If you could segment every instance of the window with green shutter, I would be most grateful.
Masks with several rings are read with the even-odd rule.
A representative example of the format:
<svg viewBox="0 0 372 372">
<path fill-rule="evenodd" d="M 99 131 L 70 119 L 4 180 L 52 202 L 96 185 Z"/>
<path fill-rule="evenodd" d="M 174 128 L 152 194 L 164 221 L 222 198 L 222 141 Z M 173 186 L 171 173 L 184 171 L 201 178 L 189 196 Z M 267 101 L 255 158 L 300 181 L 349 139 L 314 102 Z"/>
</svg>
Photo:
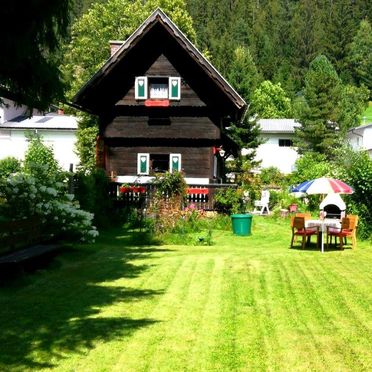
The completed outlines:
<svg viewBox="0 0 372 372">
<path fill-rule="evenodd" d="M 137 100 L 143 99 L 147 99 L 148 95 L 148 90 L 147 77 L 143 76 L 139 77 L 136 77 L 135 82 L 135 99 L 139 99 Z"/>
<path fill-rule="evenodd" d="M 169 77 L 169 99 L 172 100 L 180 100 L 181 94 L 181 78 L 179 77 Z"/>
<path fill-rule="evenodd" d="M 170 160 L 169 158 L 170 167 L 170 171 L 171 173 L 175 171 L 181 172 L 181 154 L 170 154 Z"/>
<path fill-rule="evenodd" d="M 138 153 L 137 160 L 137 174 L 140 175 L 148 175 L 149 173 L 149 166 L 150 154 L 146 153 Z"/>
</svg>

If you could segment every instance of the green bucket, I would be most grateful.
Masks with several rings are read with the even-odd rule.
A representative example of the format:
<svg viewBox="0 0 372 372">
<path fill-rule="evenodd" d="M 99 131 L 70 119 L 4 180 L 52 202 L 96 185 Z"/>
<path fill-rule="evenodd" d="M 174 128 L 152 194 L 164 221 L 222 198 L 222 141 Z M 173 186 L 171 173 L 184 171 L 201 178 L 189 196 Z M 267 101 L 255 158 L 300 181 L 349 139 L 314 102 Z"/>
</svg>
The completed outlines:
<svg viewBox="0 0 372 372">
<path fill-rule="evenodd" d="M 233 233 L 236 235 L 243 236 L 251 235 L 252 217 L 254 217 L 250 214 L 233 214 L 231 216 Z"/>
</svg>

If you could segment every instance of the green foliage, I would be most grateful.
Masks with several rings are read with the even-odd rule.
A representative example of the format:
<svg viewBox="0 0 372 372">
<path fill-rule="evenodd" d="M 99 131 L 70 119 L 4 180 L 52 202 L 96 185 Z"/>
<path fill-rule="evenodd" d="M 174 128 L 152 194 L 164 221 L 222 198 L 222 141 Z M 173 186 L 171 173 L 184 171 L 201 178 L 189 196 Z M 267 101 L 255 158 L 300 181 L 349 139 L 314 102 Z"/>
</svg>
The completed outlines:
<svg viewBox="0 0 372 372">
<path fill-rule="evenodd" d="M 73 195 L 67 194 L 65 184 L 61 182 L 53 182 L 40 171 L 32 162 L 28 169 L 28 173 L 19 173 L 9 176 L 4 182 L 0 183 L 0 196 L 5 200 L 1 212 L 6 218 L 17 220 L 37 216 L 41 218 L 43 229 L 48 238 L 55 236 L 59 238 L 86 241 L 92 241 L 98 234 L 96 230 L 92 225 L 92 221 L 93 215 L 80 209 L 78 204 L 73 201 Z"/>
<path fill-rule="evenodd" d="M 311 61 L 319 54 L 325 54 L 335 66 L 339 75 L 347 81 L 352 69 L 348 51 L 350 44 L 355 36 L 361 21 L 365 18 L 370 24 L 371 9 L 370 2 L 366 0 L 358 1 L 341 0 L 337 1 L 324 1 L 302 0 L 276 1 L 238 0 L 232 1 L 194 0 L 188 2 L 188 8 L 193 19 L 197 35 L 198 44 L 202 49 L 208 49 L 212 56 L 212 62 L 226 77 L 231 69 L 231 65 L 234 61 L 234 51 L 238 48 L 244 48 L 249 49 L 257 67 L 259 73 L 264 79 L 279 82 L 292 98 L 302 89 L 305 74 Z M 355 60 L 362 62 L 359 66 L 367 73 L 371 70 L 366 61 L 370 61 L 371 56 L 369 43 L 364 41 L 360 44 L 356 44 L 354 49 L 362 55 Z M 359 38 L 370 39 L 371 32 L 366 30 L 361 33 Z"/>
<path fill-rule="evenodd" d="M 50 179 L 55 180 L 58 175 L 62 174 L 61 170 L 57 161 L 54 156 L 53 148 L 44 144 L 41 137 L 39 135 L 29 134 L 28 137 L 29 143 L 28 148 L 25 154 L 24 166 L 24 170 L 32 174 L 38 178 L 46 177 Z"/>
<path fill-rule="evenodd" d="M 98 133 L 98 129 L 96 125 L 91 127 L 79 128 L 77 132 L 77 136 L 76 149 L 79 156 L 80 162 L 80 167 L 86 170 L 93 170 L 96 165 L 96 140 Z"/>
<path fill-rule="evenodd" d="M 0 180 L 6 178 L 12 174 L 20 171 L 21 167 L 21 162 L 17 159 L 13 157 L 7 157 L 0 160 Z"/>
<path fill-rule="evenodd" d="M 334 173 L 334 168 L 331 163 L 327 160 L 325 155 L 317 153 L 310 152 L 303 155 L 296 160 L 295 165 L 295 171 L 291 174 L 290 178 L 290 182 L 294 185 L 300 184 L 305 181 L 325 176 L 326 177 L 332 177 Z"/>
<path fill-rule="evenodd" d="M 342 89 L 341 95 L 341 99 L 338 105 L 338 121 L 342 134 L 346 134 L 347 130 L 354 127 L 359 126 L 361 116 L 365 109 L 368 103 L 369 92 L 367 87 L 363 85 L 360 87 L 356 87 L 352 85 L 345 85 Z"/>
<path fill-rule="evenodd" d="M 252 111 L 257 114 L 261 118 L 288 118 L 292 117 L 292 110 L 291 103 L 280 83 L 274 84 L 270 81 L 266 81 L 262 82 L 254 92 L 252 96 L 251 105 L 252 103 Z"/>
<path fill-rule="evenodd" d="M 304 153 L 308 151 L 312 151 L 325 154 L 329 154 L 331 148 L 335 148 L 341 144 L 336 130 L 337 126 L 337 117 L 338 113 L 337 108 L 341 95 L 341 85 L 340 80 L 335 70 L 330 62 L 324 55 L 320 55 L 311 62 L 309 70 L 306 75 L 305 82 L 304 98 L 305 98 L 304 106 L 300 113 L 299 121 L 302 125 L 295 131 L 295 143 L 300 153 Z"/>
<path fill-rule="evenodd" d="M 285 184 L 286 180 L 286 176 L 282 173 L 280 171 L 277 167 L 269 167 L 265 168 L 262 168 L 259 177 L 260 175 L 261 182 L 263 185 L 270 186 L 281 186 Z"/>
<path fill-rule="evenodd" d="M 371 76 L 372 66 L 372 31 L 370 23 L 367 19 L 363 19 L 360 23 L 359 29 L 357 31 L 350 46 L 348 58 L 354 81 L 359 85 L 363 84 L 366 85 L 370 92 L 372 88 L 372 80 Z"/>
<path fill-rule="evenodd" d="M 372 190 L 372 160 L 366 151 L 360 151 L 356 152 L 347 147 L 342 147 L 338 152 L 335 163 L 338 168 L 343 181 L 344 181 L 353 187 L 354 193 L 348 197 L 350 202 L 348 205 L 354 213 L 358 214 L 360 218 L 359 231 L 360 236 L 365 237 L 372 237 L 371 225 L 372 227 L 372 204 L 371 200 Z"/>
<path fill-rule="evenodd" d="M 214 196 L 214 201 L 215 203 L 214 208 L 218 211 L 226 214 L 241 213 L 245 212 L 245 206 L 243 197 L 244 195 L 242 189 L 228 188 L 224 188 L 222 189 L 218 189 Z"/>
<path fill-rule="evenodd" d="M 73 0 L 47 1 L 37 0 L 24 2 L 19 0 L 9 2 L 2 8 L 2 25 L 0 35 L 1 54 L 0 63 L 0 97 L 5 96 L 32 107 L 36 107 L 40 109 L 47 109 L 50 104 L 57 100 L 63 100 L 63 84 L 58 67 L 58 56 L 61 40 L 66 36 L 69 23 L 70 7 Z"/>
<path fill-rule="evenodd" d="M 103 169 L 95 169 L 90 172 L 79 171 L 75 176 L 75 197 L 82 209 L 92 213 L 94 216 L 94 224 L 99 227 L 108 226 L 113 222 L 112 219 L 118 217 L 113 213 L 112 202 L 109 196 L 109 180 Z"/>
<path fill-rule="evenodd" d="M 243 98 L 250 103 L 252 94 L 256 88 L 257 85 L 260 78 L 252 56 L 248 48 L 242 47 L 240 46 L 234 50 L 234 57 L 231 63 L 229 72 L 227 76 L 230 83 Z"/>
<path fill-rule="evenodd" d="M 168 172 L 161 174 L 156 174 L 154 179 L 152 182 L 156 189 L 157 194 L 160 196 L 167 197 L 178 196 L 183 197 L 186 195 L 186 191 L 187 185 L 183 176 L 181 172 L 174 171 L 173 173 Z"/>
</svg>

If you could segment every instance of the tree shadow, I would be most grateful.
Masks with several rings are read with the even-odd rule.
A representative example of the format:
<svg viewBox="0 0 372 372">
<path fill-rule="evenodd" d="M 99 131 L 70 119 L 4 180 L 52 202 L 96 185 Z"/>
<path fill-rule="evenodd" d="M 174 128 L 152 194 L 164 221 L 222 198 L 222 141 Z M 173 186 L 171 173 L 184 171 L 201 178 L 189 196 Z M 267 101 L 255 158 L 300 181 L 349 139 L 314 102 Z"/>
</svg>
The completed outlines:
<svg viewBox="0 0 372 372">
<path fill-rule="evenodd" d="M 122 278 L 136 278 L 156 263 L 156 252 L 167 252 L 168 250 L 146 245 L 136 245 L 138 237 L 131 239 L 131 232 L 119 231 L 104 232 L 95 245 L 79 246 L 71 246 L 65 249 L 57 259 L 45 269 L 38 271 L 31 275 L 26 275 L 0 288 L 0 317 L 1 321 L 0 340 L 0 370 L 18 370 L 52 368 L 57 366 L 59 361 L 64 358 L 66 353 L 83 353 L 94 346 L 96 342 L 128 337 L 140 328 L 150 326 L 159 320 L 148 318 L 133 319 L 127 316 L 105 316 L 105 308 L 116 303 L 129 303 L 135 301 L 142 301 L 162 294 L 162 291 L 114 286 L 109 285 L 109 281 L 116 281 Z"/>
</svg>

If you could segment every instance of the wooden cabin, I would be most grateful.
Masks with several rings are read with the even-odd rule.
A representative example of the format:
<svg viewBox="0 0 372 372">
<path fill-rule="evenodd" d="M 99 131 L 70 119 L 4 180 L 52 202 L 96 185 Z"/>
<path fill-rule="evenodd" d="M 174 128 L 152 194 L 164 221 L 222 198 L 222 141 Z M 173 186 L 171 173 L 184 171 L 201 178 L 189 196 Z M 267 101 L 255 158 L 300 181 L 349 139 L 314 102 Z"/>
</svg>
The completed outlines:
<svg viewBox="0 0 372 372">
<path fill-rule="evenodd" d="M 125 42 L 111 42 L 112 55 L 102 67 L 81 89 L 74 98 L 74 104 L 82 110 L 99 116 L 99 137 L 97 147 L 97 157 L 98 165 L 104 167 L 108 174 L 115 174 L 118 182 L 127 183 L 148 183 L 154 173 L 169 171 L 182 171 L 188 183 L 205 185 L 221 181 L 221 162 L 229 155 L 237 152 L 237 145 L 228 137 L 226 129 L 232 121 L 241 120 L 247 104 L 230 85 L 166 15 L 158 8 Z"/>
</svg>

